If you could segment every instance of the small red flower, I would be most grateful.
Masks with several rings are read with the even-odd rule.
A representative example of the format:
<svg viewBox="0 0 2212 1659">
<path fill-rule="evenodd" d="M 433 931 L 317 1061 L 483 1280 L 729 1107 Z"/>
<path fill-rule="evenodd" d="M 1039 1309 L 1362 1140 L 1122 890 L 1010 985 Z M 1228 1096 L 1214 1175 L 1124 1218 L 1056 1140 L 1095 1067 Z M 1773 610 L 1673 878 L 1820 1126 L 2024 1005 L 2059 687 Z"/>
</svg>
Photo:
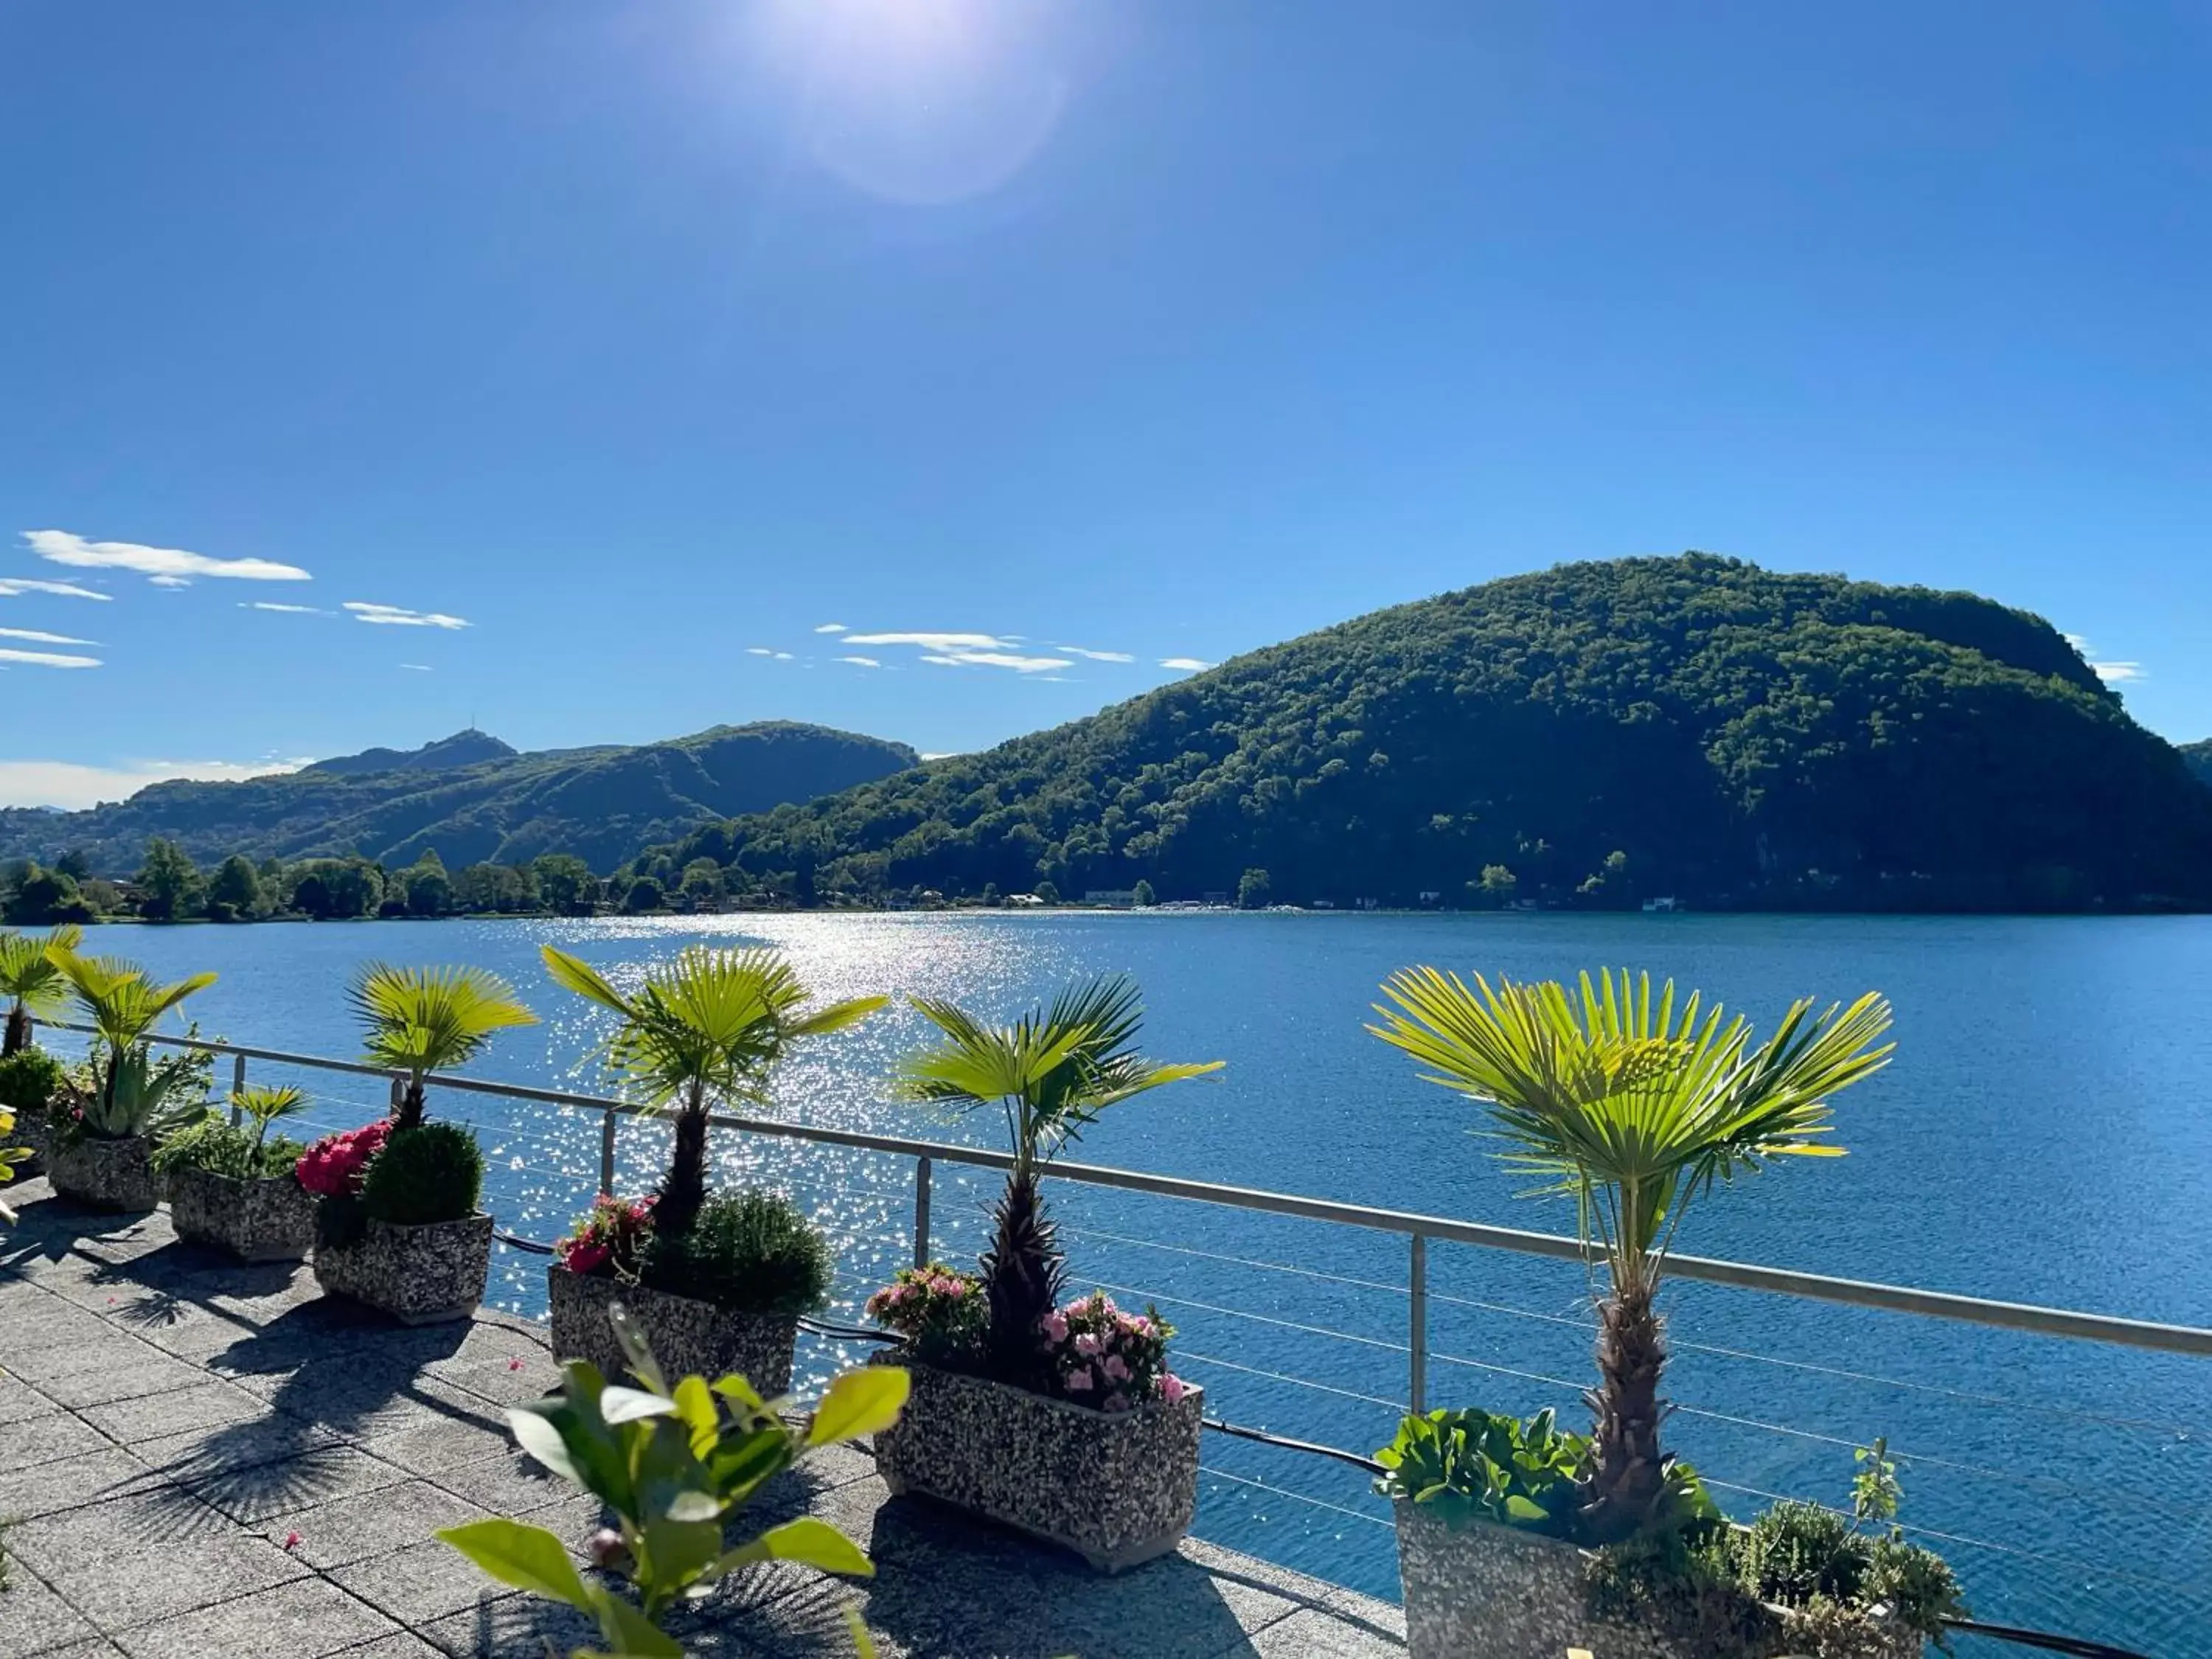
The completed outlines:
<svg viewBox="0 0 2212 1659">
<path fill-rule="evenodd" d="M 509 1359 L 507 1368 L 510 1372 L 518 1371 L 523 1369 L 525 1361 L 520 1358 L 515 1357 Z"/>
<path fill-rule="evenodd" d="M 302 1542 L 301 1534 L 295 1530 L 288 1533 L 283 1543 L 283 1548 L 288 1552 L 297 1548 Z"/>
</svg>

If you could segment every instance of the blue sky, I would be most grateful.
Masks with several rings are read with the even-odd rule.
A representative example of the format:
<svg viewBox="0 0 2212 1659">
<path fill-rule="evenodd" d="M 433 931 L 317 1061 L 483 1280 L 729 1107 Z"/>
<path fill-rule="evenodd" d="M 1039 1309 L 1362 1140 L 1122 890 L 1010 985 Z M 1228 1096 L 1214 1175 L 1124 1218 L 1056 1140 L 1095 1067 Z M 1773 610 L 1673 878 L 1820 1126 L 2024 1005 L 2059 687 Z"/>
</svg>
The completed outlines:
<svg viewBox="0 0 2212 1659">
<path fill-rule="evenodd" d="M 522 0 L 353 5 L 15 0 L 0 12 L 0 799 L 76 801 L 168 769 L 207 772 L 439 736 L 472 720 L 524 747 L 666 737 L 723 720 L 800 717 L 956 750 L 1082 714 L 1203 664 L 1378 606 L 1562 559 L 1705 547 L 1784 567 L 1973 588 L 2043 612 L 2113 667 L 2138 718 L 2176 738 L 2212 734 L 2212 10 L 2196 3 L 1705 4 L 1133 0 Z"/>
</svg>

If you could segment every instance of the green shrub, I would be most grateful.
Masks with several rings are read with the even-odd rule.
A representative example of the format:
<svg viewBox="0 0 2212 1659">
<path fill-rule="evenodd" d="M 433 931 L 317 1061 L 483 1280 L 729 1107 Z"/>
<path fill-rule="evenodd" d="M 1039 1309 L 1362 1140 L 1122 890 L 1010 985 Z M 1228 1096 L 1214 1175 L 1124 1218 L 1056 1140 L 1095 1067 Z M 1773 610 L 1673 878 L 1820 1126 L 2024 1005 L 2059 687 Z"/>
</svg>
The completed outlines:
<svg viewBox="0 0 2212 1659">
<path fill-rule="evenodd" d="M 149 1162 L 157 1172 L 167 1173 L 181 1169 L 193 1169 L 240 1180 L 290 1177 L 305 1146 L 285 1135 L 263 1140 L 252 1131 L 210 1117 L 167 1138 L 152 1152 Z"/>
<path fill-rule="evenodd" d="M 1553 1411 L 1543 1410 L 1524 1425 L 1516 1418 L 1476 1410 L 1438 1410 L 1403 1419 L 1396 1440 L 1376 1454 L 1385 1471 L 1375 1482 L 1377 1492 L 1425 1506 L 1448 1526 L 1457 1528 L 1476 1519 L 1559 1537 L 1571 1536 L 1579 1496 L 1577 1479 L 1589 1450 L 1588 1437 L 1557 1430 Z"/>
<path fill-rule="evenodd" d="M 142 1043 L 114 1053 L 104 1085 L 98 1078 L 79 1103 L 79 1115 L 64 1127 L 66 1138 L 114 1140 L 143 1136 L 159 1140 L 196 1123 L 206 1115 L 211 1056 L 187 1050 L 154 1060 L 149 1045 Z"/>
<path fill-rule="evenodd" d="M 65 1073 L 63 1063 L 42 1049 L 30 1048 L 0 1060 L 0 1109 L 42 1115 L 47 1111 L 54 1096 L 61 1091 Z"/>
<path fill-rule="evenodd" d="M 1819 1597 L 1848 1604 L 1856 1601 L 1871 1561 L 1873 1540 L 1856 1531 L 1850 1519 L 1820 1504 L 1784 1499 L 1757 1516 L 1738 1540 L 1739 1578 L 1746 1589 L 1768 1602 L 1802 1607 Z"/>
<path fill-rule="evenodd" d="M 403 1226 L 459 1220 L 474 1214 L 483 1186 L 483 1157 L 473 1131 L 453 1123 L 434 1122 L 392 1133 L 368 1166 L 360 1200 L 366 1218 Z"/>
<path fill-rule="evenodd" d="M 714 1303 L 730 1310 L 763 1314 L 797 1315 L 815 1310 L 825 1300 L 835 1267 L 828 1241 L 787 1198 L 770 1192 L 748 1189 L 713 1194 L 704 1202 L 692 1227 L 682 1235 L 654 1234 L 646 1250 L 641 1277 L 647 1286 Z"/>
</svg>

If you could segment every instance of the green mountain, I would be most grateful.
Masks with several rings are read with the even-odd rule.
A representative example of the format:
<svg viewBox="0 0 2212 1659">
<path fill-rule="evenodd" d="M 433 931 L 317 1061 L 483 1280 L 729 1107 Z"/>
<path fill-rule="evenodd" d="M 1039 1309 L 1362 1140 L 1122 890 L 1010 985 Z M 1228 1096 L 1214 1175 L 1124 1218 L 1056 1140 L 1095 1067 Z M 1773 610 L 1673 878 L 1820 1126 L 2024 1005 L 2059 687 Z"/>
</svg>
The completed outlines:
<svg viewBox="0 0 2212 1659">
<path fill-rule="evenodd" d="M 1162 900 L 1236 891 L 1245 870 L 1265 870 L 1278 901 L 1622 904 L 1667 894 L 1697 903 L 1775 907 L 1975 908 L 2212 906 L 2212 803 L 2172 746 L 2137 726 L 2069 644 L 2044 620 L 1975 596 L 1791 574 L 1696 553 L 1558 567 L 1383 611 L 1237 659 L 1084 720 L 794 806 L 699 830 L 638 867 L 711 854 L 753 884 L 823 899 L 933 888 L 951 896 L 1052 885 L 1066 896 L 1149 880 Z"/>
<path fill-rule="evenodd" d="M 137 868 L 150 837 L 170 837 L 203 865 L 237 852 L 256 858 L 361 854 L 397 868 L 433 848 L 452 869 L 482 860 L 519 862 L 547 852 L 574 852 L 603 872 L 646 846 L 735 814 L 806 799 L 915 765 L 917 755 L 905 744 L 787 721 L 718 727 L 665 743 L 521 753 L 486 733 L 468 730 L 410 752 L 379 749 L 318 763 L 299 771 L 233 782 L 172 781 L 151 785 L 124 801 L 75 812 L 0 809 L 0 859 L 33 857 L 49 863 L 68 849 L 82 852 L 95 872 L 125 876 Z"/>
<path fill-rule="evenodd" d="M 2212 786 L 2212 739 L 2203 739 L 2179 746 L 2179 750 L 2190 769 L 2199 780 Z"/>
</svg>

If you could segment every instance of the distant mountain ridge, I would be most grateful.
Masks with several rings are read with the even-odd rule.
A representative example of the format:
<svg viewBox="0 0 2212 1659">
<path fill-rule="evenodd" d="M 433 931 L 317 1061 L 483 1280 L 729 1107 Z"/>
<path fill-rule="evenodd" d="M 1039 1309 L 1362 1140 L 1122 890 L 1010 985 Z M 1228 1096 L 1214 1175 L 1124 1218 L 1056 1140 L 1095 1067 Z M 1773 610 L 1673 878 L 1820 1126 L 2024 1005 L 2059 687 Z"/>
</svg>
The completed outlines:
<svg viewBox="0 0 2212 1659">
<path fill-rule="evenodd" d="M 2212 738 L 2179 745 L 2179 751 L 2192 774 L 2209 786 L 2212 786 Z"/>
<path fill-rule="evenodd" d="M 915 766 L 919 757 L 908 744 L 796 722 L 772 721 L 718 727 L 662 743 L 526 752 L 473 728 L 410 750 L 377 748 L 318 762 L 300 770 L 233 782 L 179 781 L 152 784 L 124 801 L 68 813 L 31 808 L 0 809 L 0 859 L 33 858 L 50 863 L 69 850 L 83 853 L 95 873 L 125 877 L 137 868 L 150 838 L 167 837 L 203 864 L 240 852 L 253 859 L 361 854 L 396 867 L 434 848 L 450 868 L 483 860 L 520 862 L 548 852 L 576 853 L 602 874 L 649 844 L 738 814 L 797 803 Z"/>
</svg>

